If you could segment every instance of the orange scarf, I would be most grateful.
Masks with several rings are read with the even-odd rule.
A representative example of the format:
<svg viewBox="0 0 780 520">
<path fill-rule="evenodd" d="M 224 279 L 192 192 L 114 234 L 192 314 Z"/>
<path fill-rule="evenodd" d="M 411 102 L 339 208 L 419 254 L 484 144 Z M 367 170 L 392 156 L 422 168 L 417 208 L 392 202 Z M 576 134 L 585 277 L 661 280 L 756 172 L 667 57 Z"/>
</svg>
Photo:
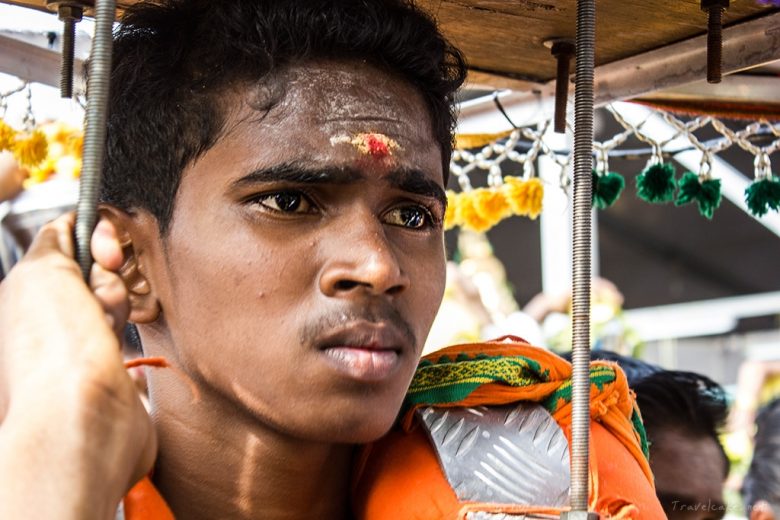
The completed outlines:
<svg viewBox="0 0 780 520">
<path fill-rule="evenodd" d="M 412 382 L 399 428 L 364 449 L 356 469 L 353 485 L 353 509 L 358 520 L 387 520 L 401 518 L 412 520 L 459 520 L 476 511 L 513 514 L 531 513 L 560 515 L 561 509 L 513 505 L 460 502 L 447 480 L 426 434 L 415 423 L 414 409 L 421 406 L 464 407 L 507 404 L 520 401 L 538 402 L 546 407 L 571 443 L 571 364 L 551 352 L 531 346 L 518 338 L 508 337 L 484 343 L 453 346 L 424 357 Z M 594 362 L 591 366 L 591 392 L 590 509 L 601 514 L 602 518 L 652 520 L 666 518 L 654 492 L 653 479 L 645 453 L 644 430 L 624 374 L 614 363 Z"/>
</svg>

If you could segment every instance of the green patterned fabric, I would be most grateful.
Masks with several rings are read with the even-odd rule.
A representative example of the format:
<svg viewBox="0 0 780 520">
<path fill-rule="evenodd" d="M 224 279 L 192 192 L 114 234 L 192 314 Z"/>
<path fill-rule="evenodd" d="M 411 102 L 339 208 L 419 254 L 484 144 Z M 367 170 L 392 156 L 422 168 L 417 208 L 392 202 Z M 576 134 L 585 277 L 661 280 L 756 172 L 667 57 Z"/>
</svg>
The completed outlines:
<svg viewBox="0 0 780 520">
<path fill-rule="evenodd" d="M 420 404 L 431 405 L 457 402 L 466 398 L 477 388 L 486 383 L 499 382 L 514 386 L 527 386 L 548 381 L 549 370 L 543 370 L 538 362 L 532 359 L 518 356 L 512 357 L 499 356 L 491 357 L 483 355 L 472 358 L 463 355 L 453 360 L 445 355 L 435 363 L 425 360 L 420 362 L 407 394 L 407 405 L 411 406 Z"/>
<path fill-rule="evenodd" d="M 516 387 L 528 387 L 547 384 L 549 391 L 541 394 L 538 399 L 533 399 L 543 405 L 551 415 L 572 401 L 572 382 L 570 378 L 562 381 L 551 381 L 549 368 L 545 368 L 539 361 L 523 356 L 491 356 L 480 354 L 470 356 L 462 354 L 456 357 L 442 356 L 434 362 L 426 359 L 421 361 L 413 378 L 404 403 L 404 411 L 420 406 L 452 405 L 468 398 L 471 393 L 484 384 L 496 383 Z M 613 383 L 617 377 L 614 367 L 606 365 L 592 365 L 590 369 L 590 382 L 601 392 L 606 384 Z M 646 435 L 640 416 L 635 407 L 631 419 L 632 424 L 641 441 L 641 449 L 647 458 L 649 454 Z"/>
</svg>

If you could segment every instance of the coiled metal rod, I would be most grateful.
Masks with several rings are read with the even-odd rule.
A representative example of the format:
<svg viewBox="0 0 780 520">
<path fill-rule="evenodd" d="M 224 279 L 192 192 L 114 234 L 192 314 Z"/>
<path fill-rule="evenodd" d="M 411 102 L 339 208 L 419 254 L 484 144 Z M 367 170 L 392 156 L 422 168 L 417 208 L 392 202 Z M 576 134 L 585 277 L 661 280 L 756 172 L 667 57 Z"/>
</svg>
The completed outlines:
<svg viewBox="0 0 780 520">
<path fill-rule="evenodd" d="M 112 47 L 112 30 L 115 17 L 115 0 L 96 0 L 95 32 L 88 75 L 86 122 L 83 155 L 83 160 L 75 233 L 76 237 L 77 259 L 84 278 L 88 281 L 93 260 L 90 251 L 90 242 L 97 218 L 97 203 L 105 145 Z"/>
<path fill-rule="evenodd" d="M 572 341 L 573 381 L 571 467 L 571 507 L 573 512 L 586 512 L 588 507 L 588 478 L 590 413 L 589 408 L 590 316 L 591 246 L 591 220 L 593 129 L 595 45 L 595 0 L 577 0 L 577 7 L 574 154 L 574 172 L 572 298 Z"/>
</svg>

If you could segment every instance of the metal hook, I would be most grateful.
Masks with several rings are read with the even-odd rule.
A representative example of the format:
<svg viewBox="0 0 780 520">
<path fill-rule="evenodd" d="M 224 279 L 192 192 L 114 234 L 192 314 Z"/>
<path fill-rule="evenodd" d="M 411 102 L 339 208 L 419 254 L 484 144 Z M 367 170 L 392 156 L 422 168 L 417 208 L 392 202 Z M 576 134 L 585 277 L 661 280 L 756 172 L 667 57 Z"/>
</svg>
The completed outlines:
<svg viewBox="0 0 780 520">
<path fill-rule="evenodd" d="M 508 115 L 501 103 L 498 97 L 498 91 L 495 91 L 493 95 L 493 101 L 499 111 L 511 126 L 515 130 L 519 128 L 511 119 Z"/>
</svg>

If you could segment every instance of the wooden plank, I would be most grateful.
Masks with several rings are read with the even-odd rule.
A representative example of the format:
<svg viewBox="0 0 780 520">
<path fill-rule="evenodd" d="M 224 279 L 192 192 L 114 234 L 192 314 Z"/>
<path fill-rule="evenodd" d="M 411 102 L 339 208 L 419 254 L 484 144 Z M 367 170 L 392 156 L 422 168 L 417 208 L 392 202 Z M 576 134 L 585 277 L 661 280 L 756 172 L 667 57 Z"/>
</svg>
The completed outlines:
<svg viewBox="0 0 780 520">
<path fill-rule="evenodd" d="M 4 3 L 21 6 L 43 11 L 51 12 L 46 6 L 46 0 L 0 0 L 0 3 Z M 120 12 L 129 6 L 137 2 L 139 0 L 117 0 L 116 4 L 118 9 Z M 80 0 L 89 5 L 94 5 L 94 0 Z M 91 15 L 91 10 L 87 9 L 86 14 Z"/>
<path fill-rule="evenodd" d="M 490 72 L 542 82 L 555 76 L 555 61 L 541 42 L 552 37 L 575 37 L 576 2 L 572 0 L 508 0 L 504 1 L 468 0 L 424 0 L 419 3 L 429 9 L 439 22 L 449 38 L 464 51 L 470 66 L 484 72 Z M 706 26 L 706 17 L 699 7 L 699 0 L 603 0 L 598 3 L 596 63 L 600 65 L 625 58 L 704 33 Z M 751 2 L 732 2 L 732 7 L 725 13 L 724 20 L 727 25 L 761 14 L 765 14 L 778 10 Z"/>
<path fill-rule="evenodd" d="M 576 0 L 418 0 L 419 5 L 430 12 L 439 22 L 446 36 L 463 51 L 471 67 L 479 74 L 489 74 L 514 80 L 525 80 L 544 83 L 555 76 L 555 62 L 548 49 L 543 46 L 543 41 L 552 37 L 574 37 L 576 20 Z M 700 0 L 600 0 L 598 4 L 596 63 L 601 65 L 632 56 L 705 33 L 706 15 L 700 10 Z M 753 1 L 732 2 L 724 17 L 726 25 L 779 10 Z M 45 0 L 0 0 L 13 4 L 45 9 Z M 133 4 L 137 0 L 118 0 L 117 5 L 121 9 Z"/>
<path fill-rule="evenodd" d="M 508 89 L 520 91 L 530 91 L 542 89 L 543 84 L 531 81 L 519 79 L 507 76 L 470 69 L 468 75 L 466 82 L 466 88 L 495 90 Z"/>
<path fill-rule="evenodd" d="M 60 53 L 25 42 L 20 41 L 0 34 L 0 71 L 16 76 L 25 81 L 36 82 L 52 86 L 59 87 L 60 79 Z M 74 64 L 74 71 L 80 71 L 84 69 L 82 61 L 77 59 Z"/>
</svg>

